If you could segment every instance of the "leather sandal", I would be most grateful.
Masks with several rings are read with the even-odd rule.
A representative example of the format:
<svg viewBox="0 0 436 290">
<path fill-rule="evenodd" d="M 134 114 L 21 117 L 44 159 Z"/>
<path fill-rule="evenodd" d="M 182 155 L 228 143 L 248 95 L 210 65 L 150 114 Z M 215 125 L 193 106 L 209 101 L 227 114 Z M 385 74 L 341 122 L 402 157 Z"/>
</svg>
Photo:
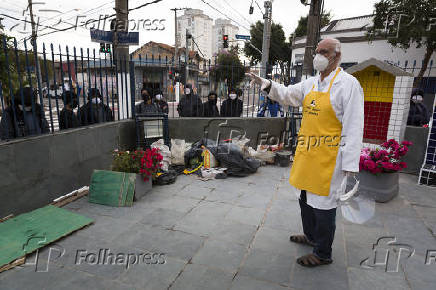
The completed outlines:
<svg viewBox="0 0 436 290">
<path fill-rule="evenodd" d="M 316 267 L 318 266 L 331 264 L 334 261 L 330 259 L 324 259 L 320 258 L 314 254 L 307 254 L 309 255 L 305 255 L 297 259 L 297 263 L 302 266 L 307 267 Z"/>
<path fill-rule="evenodd" d="M 315 246 L 314 243 L 307 239 L 308 238 L 304 235 L 291 235 L 290 237 L 290 241 L 296 243 L 303 244 L 314 247 Z"/>
</svg>

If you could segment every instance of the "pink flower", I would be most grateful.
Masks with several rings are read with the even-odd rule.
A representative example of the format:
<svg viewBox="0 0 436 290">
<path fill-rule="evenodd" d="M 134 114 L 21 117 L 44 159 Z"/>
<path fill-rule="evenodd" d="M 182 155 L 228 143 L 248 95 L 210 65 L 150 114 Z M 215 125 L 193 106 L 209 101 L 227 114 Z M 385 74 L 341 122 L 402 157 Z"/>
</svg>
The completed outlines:
<svg viewBox="0 0 436 290">
<path fill-rule="evenodd" d="M 370 160 L 366 160 L 364 161 L 364 165 L 369 171 L 370 169 L 370 171 L 375 169 L 376 167 L 376 163 L 374 161 Z"/>
<path fill-rule="evenodd" d="M 401 144 L 405 146 L 409 146 L 413 145 L 413 143 L 409 141 L 406 141 L 406 140 L 401 143 Z"/>
</svg>

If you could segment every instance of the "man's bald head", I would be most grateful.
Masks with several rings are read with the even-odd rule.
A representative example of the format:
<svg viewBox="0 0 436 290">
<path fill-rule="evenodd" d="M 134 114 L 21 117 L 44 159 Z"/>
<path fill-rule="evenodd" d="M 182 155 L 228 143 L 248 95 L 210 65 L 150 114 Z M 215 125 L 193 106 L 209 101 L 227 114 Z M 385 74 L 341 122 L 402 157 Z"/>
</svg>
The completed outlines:
<svg viewBox="0 0 436 290">
<path fill-rule="evenodd" d="M 327 70 L 336 68 L 339 65 L 341 57 L 341 44 L 339 40 L 332 38 L 326 38 L 328 39 L 324 39 L 319 42 L 315 52 L 324 56 L 331 61 Z"/>
</svg>

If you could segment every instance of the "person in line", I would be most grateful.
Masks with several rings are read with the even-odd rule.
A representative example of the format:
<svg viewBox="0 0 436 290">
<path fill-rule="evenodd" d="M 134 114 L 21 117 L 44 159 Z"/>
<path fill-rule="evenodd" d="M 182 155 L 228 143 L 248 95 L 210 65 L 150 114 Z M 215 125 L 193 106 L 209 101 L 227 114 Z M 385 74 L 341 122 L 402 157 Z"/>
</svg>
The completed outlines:
<svg viewBox="0 0 436 290">
<path fill-rule="evenodd" d="M 135 112 L 138 114 L 153 113 L 157 113 L 159 112 L 159 108 L 157 104 L 153 102 L 152 95 L 152 90 L 148 88 L 143 88 L 141 91 L 142 102 L 135 106 Z"/>
<path fill-rule="evenodd" d="M 203 104 L 203 117 L 218 117 L 220 116 L 219 111 L 217 105 L 217 95 L 214 91 L 210 91 L 207 98 L 209 99 Z"/>
<path fill-rule="evenodd" d="M 423 90 L 419 89 L 414 89 L 412 92 L 411 96 L 409 113 L 407 123 L 407 125 L 413 126 L 417 126 L 421 127 L 424 125 L 428 124 L 430 119 L 430 115 L 428 109 L 423 103 L 423 98 L 424 94 Z"/>
<path fill-rule="evenodd" d="M 185 95 L 181 98 L 177 108 L 180 117 L 200 117 L 203 115 L 202 112 L 203 105 L 201 99 L 193 92 L 192 85 L 188 83 L 185 87 L 184 90 Z"/>
<path fill-rule="evenodd" d="M 59 125 L 61 130 L 72 128 L 75 128 L 80 126 L 80 122 L 77 116 L 74 112 L 73 110 L 78 107 L 78 102 L 77 95 L 72 91 L 66 91 L 63 96 L 64 108 L 61 110 L 59 118 Z"/>
<path fill-rule="evenodd" d="M 81 124 L 82 126 L 89 125 L 97 123 L 114 121 L 114 118 L 112 112 L 108 105 L 104 104 L 102 100 L 102 96 L 97 88 L 90 88 L 88 94 L 88 102 L 80 107 L 79 112 Z"/>
<path fill-rule="evenodd" d="M 362 147 L 364 122 L 364 97 L 363 90 L 358 80 L 339 67 L 341 56 L 341 43 L 336 39 L 323 39 L 317 46 L 313 66 L 320 74 L 294 85 L 285 86 L 275 82 L 261 78 L 251 73 L 247 75 L 251 78 L 251 84 L 255 83 L 274 100 L 285 106 L 303 107 L 303 114 L 296 152 L 289 179 L 292 189 L 296 192 L 299 200 L 304 235 L 290 235 L 290 241 L 313 247 L 313 253 L 297 258 L 297 263 L 306 267 L 314 267 L 332 263 L 332 247 L 336 226 L 336 211 L 338 198 L 342 195 L 344 190 L 341 184 L 347 177 L 359 172 L 360 151 Z M 308 138 L 319 138 L 316 146 L 308 146 Z"/>
<path fill-rule="evenodd" d="M 229 92 L 229 94 L 228 99 L 227 99 L 222 103 L 221 108 L 221 117 L 240 117 L 242 113 L 243 109 L 243 101 L 238 98 L 242 95 L 242 90 L 240 89 L 231 88 Z"/>
<path fill-rule="evenodd" d="M 154 98 L 155 102 L 158 107 L 159 112 L 167 114 L 169 113 L 169 109 L 168 104 L 164 99 L 163 94 L 161 90 L 157 90 Z"/>
<path fill-rule="evenodd" d="M 49 126 L 44 114 L 43 107 L 37 103 L 37 94 L 29 87 L 25 87 L 21 90 L 17 90 L 14 96 L 14 100 L 13 105 L 9 106 L 4 110 L 0 125 L 0 139 L 4 140 L 8 140 L 21 137 L 31 136 L 49 133 Z"/>
<path fill-rule="evenodd" d="M 266 116 L 273 117 L 277 117 L 279 110 L 280 112 L 280 116 L 283 117 L 284 117 L 284 112 L 282 107 L 278 102 L 271 100 L 268 96 L 261 106 L 259 111 L 257 115 L 257 117 L 265 117 L 265 113 L 268 111 L 269 114 Z"/>
</svg>

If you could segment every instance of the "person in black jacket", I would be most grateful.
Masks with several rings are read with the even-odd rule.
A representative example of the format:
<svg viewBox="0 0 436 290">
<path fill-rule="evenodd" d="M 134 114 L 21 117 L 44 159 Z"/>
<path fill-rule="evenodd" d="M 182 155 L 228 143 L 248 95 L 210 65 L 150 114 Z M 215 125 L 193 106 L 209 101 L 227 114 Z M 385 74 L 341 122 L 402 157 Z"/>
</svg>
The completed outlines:
<svg viewBox="0 0 436 290">
<path fill-rule="evenodd" d="M 158 106 L 159 112 L 163 113 L 168 114 L 169 110 L 168 104 L 164 99 L 163 94 L 161 90 L 156 90 L 154 100 L 157 106 Z"/>
<path fill-rule="evenodd" d="M 87 125 L 103 122 L 109 122 L 114 120 L 112 112 L 108 105 L 104 104 L 102 100 L 101 94 L 97 88 L 90 88 L 88 94 L 88 102 L 81 107 L 79 112 L 81 124 L 82 126 Z"/>
<path fill-rule="evenodd" d="M 78 103 L 77 96 L 74 92 L 70 91 L 66 91 L 63 97 L 62 98 L 64 103 L 64 107 L 60 113 L 59 120 L 59 125 L 61 130 L 72 128 L 75 128 L 80 126 L 80 122 L 73 110 L 74 109 L 78 106 Z"/>
<path fill-rule="evenodd" d="M 242 90 L 238 89 L 233 89 L 233 88 L 229 90 L 229 97 L 222 103 L 221 108 L 221 116 L 224 117 L 240 117 L 242 113 L 243 109 L 243 101 L 238 98 L 242 95 Z"/>
<path fill-rule="evenodd" d="M 181 98 L 177 108 L 180 117 L 200 117 L 203 115 L 202 112 L 203 105 L 201 99 L 193 92 L 192 85 L 190 84 L 186 84 L 185 89 L 185 96 Z"/>
<path fill-rule="evenodd" d="M 15 93 L 13 105 L 9 106 L 4 110 L 0 124 L 0 139 L 5 140 L 9 140 L 14 138 L 30 136 L 49 133 L 49 126 L 42 107 L 36 102 L 37 96 L 35 92 L 29 87 L 25 87 L 21 90 L 19 90 Z"/>
<path fill-rule="evenodd" d="M 138 114 L 153 113 L 157 113 L 159 112 L 159 108 L 157 104 L 152 101 L 151 90 L 152 89 L 144 88 L 141 91 L 141 96 L 143 100 L 141 103 L 135 106 L 135 112 Z"/>
<path fill-rule="evenodd" d="M 206 117 L 219 117 L 219 111 L 217 105 L 217 94 L 213 91 L 211 91 L 208 95 L 208 101 L 206 101 L 203 105 L 203 116 Z"/>
<path fill-rule="evenodd" d="M 423 101 L 423 97 L 424 93 L 423 90 L 419 89 L 413 89 L 411 97 L 410 106 L 408 118 L 407 125 L 415 126 L 419 126 L 420 127 L 428 123 L 430 119 L 430 115 L 428 110 L 426 106 L 422 103 Z"/>
</svg>

